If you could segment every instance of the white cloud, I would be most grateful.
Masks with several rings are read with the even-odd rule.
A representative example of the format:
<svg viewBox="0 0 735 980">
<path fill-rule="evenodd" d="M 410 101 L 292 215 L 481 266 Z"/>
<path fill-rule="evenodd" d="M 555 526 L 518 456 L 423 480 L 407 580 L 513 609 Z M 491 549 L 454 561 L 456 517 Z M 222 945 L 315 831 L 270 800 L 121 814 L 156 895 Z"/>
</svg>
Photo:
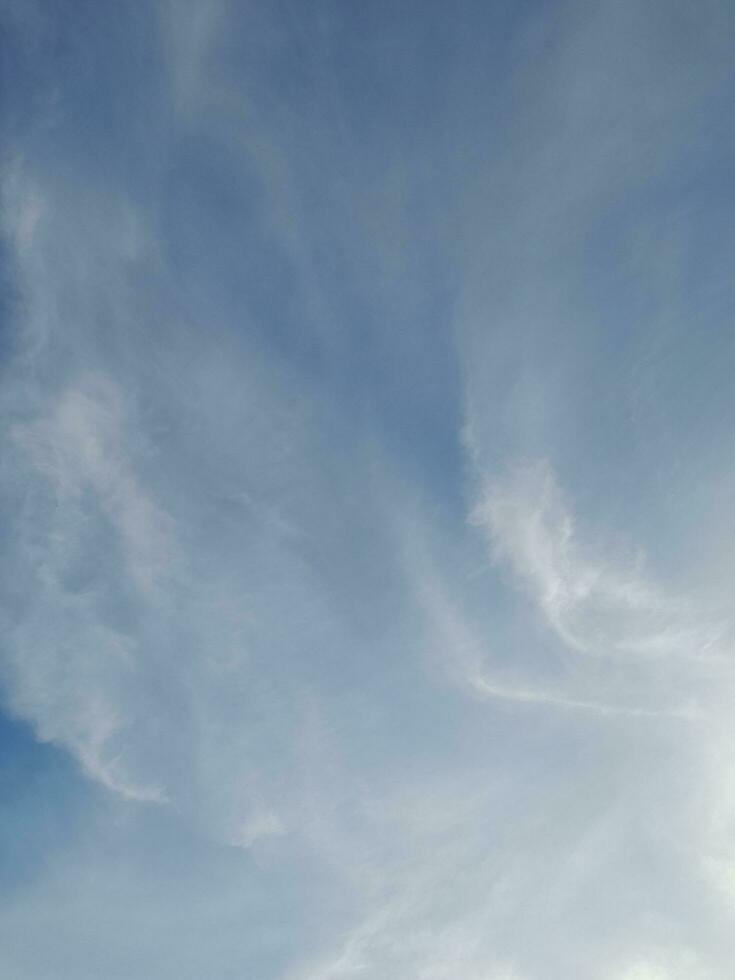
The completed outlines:
<svg viewBox="0 0 735 980">
<path fill-rule="evenodd" d="M 683 598 L 668 596 L 643 576 L 641 559 L 614 563 L 597 556 L 579 540 L 575 522 L 564 501 L 549 465 L 543 462 L 514 467 L 500 479 L 488 479 L 470 520 L 484 531 L 497 559 L 505 561 L 523 586 L 529 591 L 550 626 L 570 649 L 583 653 L 626 656 L 683 656 L 700 660 L 714 648 L 723 630 L 719 624 L 701 623 Z"/>
<path fill-rule="evenodd" d="M 10 433 L 22 453 L 28 457 L 32 474 L 48 484 L 57 508 L 75 507 L 98 508 L 114 530 L 120 542 L 130 575 L 141 592 L 155 597 L 157 588 L 176 561 L 175 534 L 171 518 L 148 497 L 135 474 L 131 459 L 132 437 L 136 439 L 141 427 L 127 417 L 122 394 L 110 379 L 93 373 L 66 389 L 51 403 L 48 415 L 27 424 L 17 424 Z"/>
<path fill-rule="evenodd" d="M 573 423 L 603 402 L 587 374 L 599 325 L 579 298 L 612 208 L 651 178 L 679 142 L 691 140 L 698 102 L 730 64 L 716 3 L 696 37 L 663 4 L 563 4 L 558 19 L 533 15 L 500 58 L 484 18 L 434 20 L 441 4 L 414 21 L 388 8 L 172 2 L 127 21 L 127 10 L 98 38 L 56 26 L 49 7 L 50 36 L 115 47 L 108 64 L 132 76 L 107 78 L 107 51 L 67 76 L 63 42 L 44 49 L 60 93 L 52 123 L 42 119 L 6 171 L 4 218 L 19 298 L 0 406 L 9 422 L 0 470 L 3 509 L 9 515 L 2 683 L 7 704 L 41 739 L 65 748 L 104 792 L 77 840 L 12 905 L 1 929 L 11 970 L 20 980 L 39 980 L 64 963 L 73 977 L 235 974 L 293 980 L 720 980 L 732 960 L 732 684 L 726 631 L 701 599 L 656 578 L 637 553 L 599 542 L 592 514 L 574 510 L 548 463 L 507 464 L 521 456 L 555 459 L 565 451 L 560 473 L 604 471 L 584 448 L 595 440 Z M 437 444 L 449 441 L 464 405 L 469 467 Z M 463 476 L 480 482 L 469 528 L 462 512 Z M 600 360 L 625 376 L 624 338 Z M 598 424 L 599 455 L 615 450 L 609 430 Z"/>
</svg>

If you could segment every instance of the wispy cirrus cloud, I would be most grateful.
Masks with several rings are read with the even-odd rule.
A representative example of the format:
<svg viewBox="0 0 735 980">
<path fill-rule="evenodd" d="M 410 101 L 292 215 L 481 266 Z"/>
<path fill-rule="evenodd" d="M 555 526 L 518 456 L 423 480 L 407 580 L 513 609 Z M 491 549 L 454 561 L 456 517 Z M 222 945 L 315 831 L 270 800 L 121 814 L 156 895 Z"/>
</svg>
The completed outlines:
<svg viewBox="0 0 735 980">
<path fill-rule="evenodd" d="M 480 3 L 257 3 L 50 4 L 0 1 L 9 32 L 8 149 L 2 159 L 2 371 L 3 708 L 29 723 L 27 758 L 70 759 L 59 778 L 80 800 L 73 827 L 3 895 L 2 966 L 15 978 L 259 976 L 268 980 L 456 980 L 727 978 L 732 956 L 734 778 L 726 528 L 730 447 L 729 230 L 720 219 L 726 116 L 734 19 L 725 3 L 563 2 L 554 12 Z M 17 799 L 6 837 L 20 839 L 29 807 L 55 812 L 54 786 L 34 790 L 31 763 L 11 787 Z"/>
<path fill-rule="evenodd" d="M 642 569 L 642 556 L 609 560 L 594 554 L 594 550 L 580 541 L 575 522 L 548 465 L 542 462 L 515 466 L 502 478 L 488 480 L 470 518 L 487 536 L 496 558 L 507 563 L 523 587 L 529 592 L 551 628 L 568 647 L 580 653 L 626 656 L 681 655 L 701 660 L 715 646 L 725 627 L 704 621 L 681 597 L 668 596 L 651 582 Z"/>
</svg>

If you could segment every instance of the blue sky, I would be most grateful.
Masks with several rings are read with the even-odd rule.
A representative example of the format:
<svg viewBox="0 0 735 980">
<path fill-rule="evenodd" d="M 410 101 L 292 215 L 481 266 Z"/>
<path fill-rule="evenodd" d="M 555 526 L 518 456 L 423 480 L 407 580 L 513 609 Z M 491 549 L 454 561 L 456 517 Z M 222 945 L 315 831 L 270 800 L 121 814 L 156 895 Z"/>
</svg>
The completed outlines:
<svg viewBox="0 0 735 980">
<path fill-rule="evenodd" d="M 732 188 L 735 9 L 720 0 L 597 0 L 590 2 L 155 0 L 1 0 L 0 492 L 3 533 L 0 686 L 0 973 L 14 980 L 350 980 L 728 980 L 735 955 L 735 757 L 732 583 L 735 399 Z"/>
</svg>

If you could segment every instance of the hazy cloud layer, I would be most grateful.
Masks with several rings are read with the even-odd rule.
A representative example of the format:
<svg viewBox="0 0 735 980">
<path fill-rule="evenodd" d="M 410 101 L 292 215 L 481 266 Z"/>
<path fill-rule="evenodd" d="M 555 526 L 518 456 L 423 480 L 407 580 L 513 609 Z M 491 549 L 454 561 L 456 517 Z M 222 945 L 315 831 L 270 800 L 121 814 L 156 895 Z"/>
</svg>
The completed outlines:
<svg viewBox="0 0 735 980">
<path fill-rule="evenodd" d="M 725 2 L 414 3 L 65 2 L 2 0 L 0 391 L 3 536 L 0 795 L 0 972 L 19 980 L 260 977 L 264 980 L 676 980 L 728 980 L 735 952 L 735 748 L 731 597 L 735 334 L 729 328 L 735 239 L 727 221 L 734 13 Z"/>
</svg>

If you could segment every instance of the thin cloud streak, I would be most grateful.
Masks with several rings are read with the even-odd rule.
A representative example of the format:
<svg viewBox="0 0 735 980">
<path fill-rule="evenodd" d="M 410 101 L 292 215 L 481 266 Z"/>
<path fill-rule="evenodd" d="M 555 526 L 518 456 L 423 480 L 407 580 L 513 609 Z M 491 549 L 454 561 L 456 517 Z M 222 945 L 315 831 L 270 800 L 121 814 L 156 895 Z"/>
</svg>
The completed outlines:
<svg viewBox="0 0 735 980">
<path fill-rule="evenodd" d="M 505 688 L 495 684 L 483 677 L 472 678 L 469 685 L 482 697 L 495 698 L 519 703 L 583 711 L 604 716 L 620 716 L 650 718 L 674 718 L 684 720 L 691 720 L 697 717 L 693 709 L 680 709 L 664 710 L 612 705 L 599 702 L 580 700 L 538 691 Z"/>
</svg>

